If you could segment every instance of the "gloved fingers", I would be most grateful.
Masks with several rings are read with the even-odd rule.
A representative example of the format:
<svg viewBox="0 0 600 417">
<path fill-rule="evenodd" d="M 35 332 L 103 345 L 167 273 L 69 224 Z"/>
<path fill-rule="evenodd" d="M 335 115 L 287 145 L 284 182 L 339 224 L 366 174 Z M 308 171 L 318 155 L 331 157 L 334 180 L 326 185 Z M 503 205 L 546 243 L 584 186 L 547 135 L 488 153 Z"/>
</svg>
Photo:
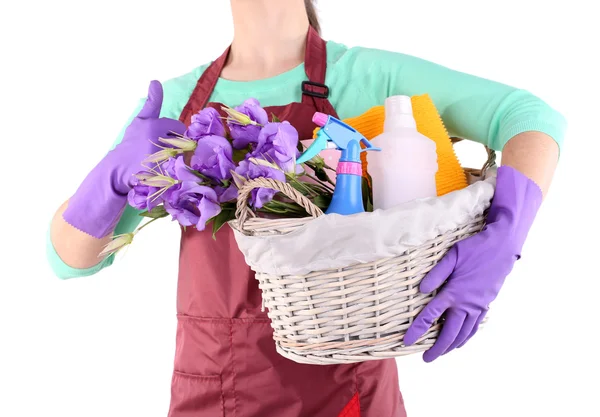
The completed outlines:
<svg viewBox="0 0 600 417">
<path fill-rule="evenodd" d="M 479 315 L 475 314 L 468 314 L 460 331 L 454 341 L 447 349 L 443 354 L 444 355 L 448 353 L 456 348 L 468 338 L 476 324 L 479 317 Z"/>
<path fill-rule="evenodd" d="M 429 330 L 435 320 L 440 317 L 449 306 L 449 303 L 445 297 L 438 295 L 432 299 L 418 315 L 408 329 L 404 337 L 404 343 L 407 347 L 413 344 Z"/>
<path fill-rule="evenodd" d="M 422 355 L 425 362 L 431 362 L 443 354 L 453 343 L 461 330 L 464 326 L 465 319 L 467 318 L 466 312 L 461 311 L 454 309 L 450 309 L 446 311 L 444 320 L 441 331 L 434 345 Z"/>
<path fill-rule="evenodd" d="M 473 328 L 470 333 L 467 337 L 457 348 L 460 348 L 464 346 L 475 334 L 478 330 L 479 326 L 484 319 L 487 313 L 487 310 L 484 310 L 479 316 Z"/>
<path fill-rule="evenodd" d="M 153 80 L 155 81 L 151 81 L 148 92 L 148 96 L 144 105 L 137 117 L 141 119 L 159 118 L 163 100 L 163 89 L 162 85 L 159 81 Z"/>
<path fill-rule="evenodd" d="M 455 244 L 445 255 L 422 280 L 420 286 L 420 292 L 427 294 L 432 292 L 440 287 L 452 273 L 456 266 L 458 252 Z"/>
</svg>

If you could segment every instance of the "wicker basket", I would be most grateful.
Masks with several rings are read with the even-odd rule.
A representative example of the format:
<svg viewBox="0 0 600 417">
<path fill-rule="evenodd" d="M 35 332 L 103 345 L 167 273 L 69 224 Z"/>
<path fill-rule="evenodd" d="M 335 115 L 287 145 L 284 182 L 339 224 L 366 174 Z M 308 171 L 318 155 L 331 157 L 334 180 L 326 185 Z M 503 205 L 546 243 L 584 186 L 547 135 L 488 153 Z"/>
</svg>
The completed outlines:
<svg viewBox="0 0 600 417">
<path fill-rule="evenodd" d="M 423 295 L 418 289 L 420 281 L 445 254 L 453 244 L 480 231 L 484 224 L 484 217 L 480 216 L 472 221 L 393 258 L 382 259 L 368 264 L 360 263 L 341 269 L 322 270 L 299 276 L 275 276 L 256 270 L 256 278 L 262 291 L 263 303 L 268 309 L 277 349 L 281 355 L 296 362 L 322 365 L 360 362 L 402 356 L 426 350 L 434 344 L 441 324 L 436 322 L 419 341 L 410 347 L 403 345 L 404 334 L 416 316 L 435 294 Z M 239 232 L 253 236 L 285 234 L 295 230 L 324 213 L 289 185 L 275 180 L 260 178 L 247 182 L 239 193 L 236 219 L 230 224 Z M 286 219 L 269 219 L 256 217 L 246 204 L 251 192 L 254 188 L 271 188 L 279 191 L 305 208 L 311 217 Z M 481 170 L 465 169 L 471 182 L 482 178 L 487 168 L 495 163 L 495 153 L 488 149 L 488 160 Z"/>
</svg>

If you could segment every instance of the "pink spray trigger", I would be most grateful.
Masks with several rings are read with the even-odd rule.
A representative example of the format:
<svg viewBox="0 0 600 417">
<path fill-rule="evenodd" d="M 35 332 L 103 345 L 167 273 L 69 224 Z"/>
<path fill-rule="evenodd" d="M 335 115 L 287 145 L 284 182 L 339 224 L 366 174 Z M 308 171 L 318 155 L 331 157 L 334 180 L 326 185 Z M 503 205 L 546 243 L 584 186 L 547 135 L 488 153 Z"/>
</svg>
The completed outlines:
<svg viewBox="0 0 600 417">
<path fill-rule="evenodd" d="M 312 120 L 316 125 L 321 127 L 325 126 L 328 120 L 329 116 L 326 115 L 326 114 L 318 112 L 316 112 L 313 117 Z"/>
</svg>

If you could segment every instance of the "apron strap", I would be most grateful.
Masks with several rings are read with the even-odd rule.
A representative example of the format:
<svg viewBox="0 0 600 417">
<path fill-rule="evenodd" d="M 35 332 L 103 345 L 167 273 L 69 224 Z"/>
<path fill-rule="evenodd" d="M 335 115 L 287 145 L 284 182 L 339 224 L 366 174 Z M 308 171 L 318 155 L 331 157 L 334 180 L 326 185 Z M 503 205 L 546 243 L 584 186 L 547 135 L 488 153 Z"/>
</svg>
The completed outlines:
<svg viewBox="0 0 600 417">
<path fill-rule="evenodd" d="M 191 122 L 191 117 L 205 107 L 215 87 L 229 54 L 230 48 L 229 46 L 222 55 L 216 60 L 212 62 L 199 79 L 189 99 L 180 116 L 180 121 L 187 125 Z"/>
<path fill-rule="evenodd" d="M 318 111 L 337 117 L 337 114 L 328 99 L 329 95 L 329 88 L 325 84 L 327 64 L 327 54 L 326 43 L 319 35 L 314 28 L 310 25 L 307 40 L 305 59 L 305 71 L 309 81 L 302 82 L 302 103 L 307 104 L 313 104 Z"/>
<path fill-rule="evenodd" d="M 324 84 L 325 80 L 327 64 L 327 56 L 326 43 L 311 26 L 308 32 L 305 56 L 305 71 L 309 81 L 302 82 L 302 103 L 312 105 L 320 112 L 336 116 L 336 112 L 328 99 L 330 89 Z M 214 89 L 227 60 L 230 50 L 229 46 L 224 53 L 207 68 L 199 79 L 188 102 L 182 112 L 179 119 L 186 125 L 191 122 L 191 117 L 206 106 Z"/>
</svg>

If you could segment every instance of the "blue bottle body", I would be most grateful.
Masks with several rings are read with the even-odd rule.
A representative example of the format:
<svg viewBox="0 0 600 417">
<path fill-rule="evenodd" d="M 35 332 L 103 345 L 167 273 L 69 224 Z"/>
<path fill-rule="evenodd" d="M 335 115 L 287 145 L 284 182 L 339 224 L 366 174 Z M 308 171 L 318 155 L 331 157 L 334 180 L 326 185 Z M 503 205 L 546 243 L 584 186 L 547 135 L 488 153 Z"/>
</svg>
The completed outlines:
<svg viewBox="0 0 600 417">
<path fill-rule="evenodd" d="M 325 214 L 330 214 L 335 213 L 343 215 L 351 215 L 365 211 L 363 202 L 362 189 L 362 177 L 350 174 L 340 174 L 337 177 L 335 190 L 330 204 Z"/>
<path fill-rule="evenodd" d="M 360 146 L 357 140 L 352 140 L 347 143 L 346 149 L 342 149 L 342 153 L 338 166 L 336 184 L 331 203 L 326 212 L 327 214 L 338 213 L 336 214 L 349 215 L 359 213 L 365 211 L 363 202 L 362 189 L 362 167 L 360 157 Z M 354 173 L 348 173 L 348 171 L 354 171 Z"/>
</svg>

